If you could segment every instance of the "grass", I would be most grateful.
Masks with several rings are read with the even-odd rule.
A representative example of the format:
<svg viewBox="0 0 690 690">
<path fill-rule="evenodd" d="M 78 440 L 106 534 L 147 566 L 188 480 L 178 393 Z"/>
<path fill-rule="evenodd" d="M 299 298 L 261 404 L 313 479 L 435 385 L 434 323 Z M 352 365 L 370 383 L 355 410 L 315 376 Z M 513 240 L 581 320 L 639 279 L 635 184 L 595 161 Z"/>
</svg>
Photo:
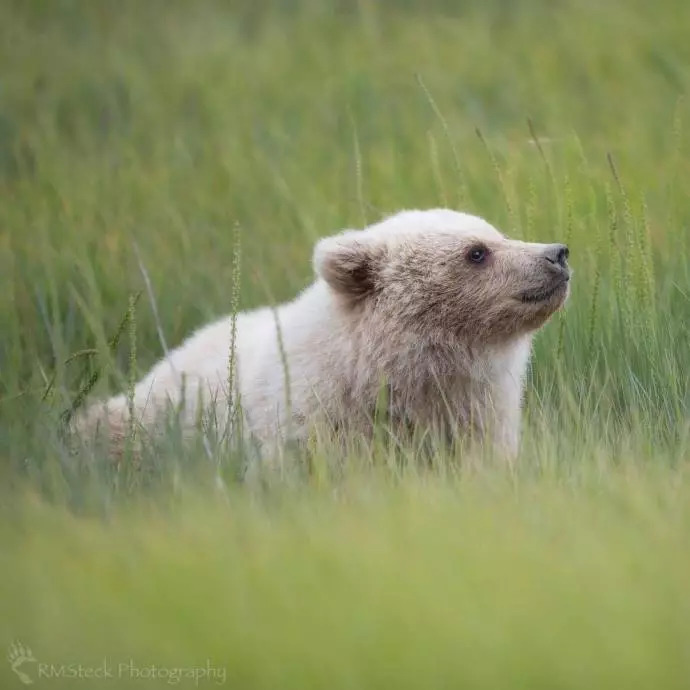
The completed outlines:
<svg viewBox="0 0 690 690">
<path fill-rule="evenodd" d="M 0 645 L 21 641 L 43 664 L 97 666 L 105 657 L 115 675 L 121 662 L 169 669 L 211 663 L 226 675 L 197 682 L 232 687 L 368 687 L 683 688 L 690 684 L 688 465 L 690 457 L 690 146 L 687 136 L 690 8 L 682 0 L 587 2 L 288 2 L 269 8 L 243 0 L 231 3 L 38 1 L 0 3 L 0 506 Z M 568 309 L 538 337 L 528 388 L 521 461 L 515 470 L 440 453 L 424 468 L 411 447 L 394 456 L 382 441 L 341 456 L 317 443 L 309 466 L 287 467 L 283 476 L 249 486 L 241 482 L 241 454 L 211 439 L 182 447 L 172 430 L 162 448 L 140 465 L 74 458 L 59 437 L 59 421 L 97 371 L 93 396 L 122 389 L 191 329 L 224 312 L 288 299 L 311 279 L 311 248 L 316 237 L 365 223 L 398 208 L 446 205 L 478 213 L 514 236 L 537 241 L 568 241 L 576 276 Z M 48 677 L 29 661 L 23 667 L 39 687 L 165 687 L 175 679 L 122 675 L 102 680 Z M 2 687 L 22 686 L 7 664 L 0 663 Z"/>
</svg>

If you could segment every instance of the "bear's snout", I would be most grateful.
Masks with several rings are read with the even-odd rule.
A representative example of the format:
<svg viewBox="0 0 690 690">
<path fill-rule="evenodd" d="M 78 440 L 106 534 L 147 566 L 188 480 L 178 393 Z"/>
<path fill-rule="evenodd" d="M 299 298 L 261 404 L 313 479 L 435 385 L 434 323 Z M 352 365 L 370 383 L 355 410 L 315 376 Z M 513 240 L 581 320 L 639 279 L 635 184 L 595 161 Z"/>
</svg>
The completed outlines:
<svg viewBox="0 0 690 690">
<path fill-rule="evenodd" d="M 567 270 L 567 260 L 569 256 L 569 248 L 564 244 L 552 244 L 546 246 L 541 255 L 551 264 L 555 267 L 559 267 Z"/>
</svg>

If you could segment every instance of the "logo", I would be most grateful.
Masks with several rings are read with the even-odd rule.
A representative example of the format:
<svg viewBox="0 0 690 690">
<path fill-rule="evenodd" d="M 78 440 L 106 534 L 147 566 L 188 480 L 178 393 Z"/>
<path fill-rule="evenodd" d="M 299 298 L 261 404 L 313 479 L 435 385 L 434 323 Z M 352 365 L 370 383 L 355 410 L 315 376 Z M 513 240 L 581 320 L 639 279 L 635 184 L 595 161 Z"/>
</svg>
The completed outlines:
<svg viewBox="0 0 690 690">
<path fill-rule="evenodd" d="M 9 645 L 7 657 L 11 669 L 23 685 L 32 685 L 36 682 L 42 686 L 44 681 L 63 679 L 84 680 L 95 680 L 124 679 L 142 681 L 146 680 L 164 682 L 170 685 L 193 685 L 198 688 L 201 684 L 224 685 L 227 678 L 226 667 L 216 666 L 207 658 L 204 663 L 192 665 L 177 665 L 165 666 L 151 663 L 143 664 L 133 658 L 117 661 L 105 656 L 98 663 L 57 662 L 53 661 L 39 662 L 30 648 L 16 640 Z"/>
<path fill-rule="evenodd" d="M 21 682 L 25 685 L 33 684 L 33 680 L 27 672 L 27 665 L 37 663 L 37 661 L 29 647 L 25 647 L 21 642 L 15 641 L 8 647 L 8 660 L 12 670 L 17 676 Z"/>
</svg>

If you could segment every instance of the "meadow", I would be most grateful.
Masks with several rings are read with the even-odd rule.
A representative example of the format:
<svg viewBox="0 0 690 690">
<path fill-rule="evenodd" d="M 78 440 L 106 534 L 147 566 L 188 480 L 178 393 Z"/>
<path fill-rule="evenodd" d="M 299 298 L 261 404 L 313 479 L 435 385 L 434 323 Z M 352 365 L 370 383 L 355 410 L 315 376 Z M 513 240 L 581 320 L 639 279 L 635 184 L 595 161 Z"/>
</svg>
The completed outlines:
<svg viewBox="0 0 690 690">
<path fill-rule="evenodd" d="M 403 688 L 690 688 L 690 171 L 690 41 L 690 5 L 682 0 L 585 2 L 294 0 L 277 3 L 204 1 L 0 0 L 0 648 L 0 687 L 62 687 Z M 439 450 L 429 467 L 412 448 L 392 449 L 385 435 L 343 456 L 322 443 L 258 485 L 244 482 L 242 450 L 213 440 L 182 445 L 174 433 L 144 462 L 111 463 L 103 455 L 75 455 L 61 434 L 62 422 L 83 398 L 121 390 L 194 328 L 223 313 L 288 299 L 312 280 L 311 249 L 317 237 L 371 222 L 396 209 L 442 205 L 477 213 L 518 239 L 568 242 L 575 275 L 569 304 L 538 336 L 528 382 L 521 454 L 515 468 Z"/>
</svg>

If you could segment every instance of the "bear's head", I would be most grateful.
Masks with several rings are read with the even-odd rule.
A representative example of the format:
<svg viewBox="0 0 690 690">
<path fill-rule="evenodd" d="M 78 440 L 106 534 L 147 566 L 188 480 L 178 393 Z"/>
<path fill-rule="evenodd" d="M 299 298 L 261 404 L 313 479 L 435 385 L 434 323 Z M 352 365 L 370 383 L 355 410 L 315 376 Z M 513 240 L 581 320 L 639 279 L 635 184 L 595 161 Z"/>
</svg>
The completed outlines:
<svg viewBox="0 0 690 690">
<path fill-rule="evenodd" d="M 363 230 L 351 230 L 318 241 L 314 253 L 315 270 L 337 298 L 338 307 L 351 315 L 370 314 L 383 332 L 402 330 L 423 339 L 437 342 L 461 339 L 466 342 L 502 342 L 537 329 L 564 304 L 569 292 L 568 248 L 561 244 L 528 243 L 507 238 L 480 217 L 445 209 L 402 211 Z"/>
</svg>

